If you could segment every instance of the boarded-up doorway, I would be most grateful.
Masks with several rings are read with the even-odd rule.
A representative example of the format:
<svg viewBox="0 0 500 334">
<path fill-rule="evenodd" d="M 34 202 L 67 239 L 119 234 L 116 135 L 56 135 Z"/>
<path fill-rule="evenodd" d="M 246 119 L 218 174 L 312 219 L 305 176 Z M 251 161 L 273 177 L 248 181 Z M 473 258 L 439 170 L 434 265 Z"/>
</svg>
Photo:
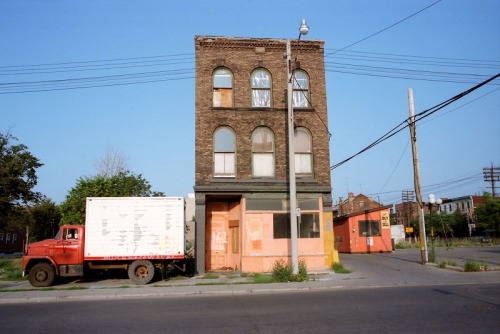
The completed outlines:
<svg viewBox="0 0 500 334">
<path fill-rule="evenodd" d="M 239 226 L 240 218 L 239 202 L 212 202 L 207 205 L 206 236 L 206 247 L 205 266 L 207 271 L 230 270 L 236 270 L 241 267 L 240 244 L 240 230 Z"/>
</svg>

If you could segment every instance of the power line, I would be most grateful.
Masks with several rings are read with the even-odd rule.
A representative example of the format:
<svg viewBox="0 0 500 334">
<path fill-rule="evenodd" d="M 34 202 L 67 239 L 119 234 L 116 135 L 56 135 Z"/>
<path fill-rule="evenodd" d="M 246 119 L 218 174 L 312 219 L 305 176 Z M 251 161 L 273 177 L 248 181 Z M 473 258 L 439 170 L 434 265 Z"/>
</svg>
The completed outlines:
<svg viewBox="0 0 500 334">
<path fill-rule="evenodd" d="M 392 24 L 387 27 L 372 34 L 360 40 L 338 50 L 327 55 L 328 56 L 344 50 L 360 43 L 383 32 L 409 19 L 414 16 L 415 16 L 442 1 L 443 0 L 438 0 L 432 4 L 408 16 Z"/>
<path fill-rule="evenodd" d="M 433 107 L 423 111 L 415 115 L 415 123 L 420 121 L 458 100 L 494 80 L 500 77 L 500 73 L 469 89 Z M 390 138 L 403 130 L 409 126 L 410 124 L 408 120 L 404 120 L 392 129 L 375 141 L 360 151 L 348 158 L 343 160 L 336 164 L 330 167 L 330 171 L 342 165 L 351 160 L 355 157 L 363 153 L 384 141 Z M 404 126 L 402 125 L 407 124 Z"/>
</svg>

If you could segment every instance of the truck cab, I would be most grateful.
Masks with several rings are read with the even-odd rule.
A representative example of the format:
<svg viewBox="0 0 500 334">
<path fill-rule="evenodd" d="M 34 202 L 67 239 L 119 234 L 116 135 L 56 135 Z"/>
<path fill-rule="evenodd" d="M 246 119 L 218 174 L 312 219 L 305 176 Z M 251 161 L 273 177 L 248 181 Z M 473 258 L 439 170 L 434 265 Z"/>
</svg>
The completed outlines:
<svg viewBox="0 0 500 334">
<path fill-rule="evenodd" d="M 50 286 L 53 282 L 56 276 L 83 276 L 84 252 L 84 246 L 85 230 L 83 225 L 63 225 L 57 234 L 53 239 L 49 239 L 29 244 L 23 256 L 23 275 L 28 274 L 29 281 L 33 286 L 40 287 Z"/>
</svg>

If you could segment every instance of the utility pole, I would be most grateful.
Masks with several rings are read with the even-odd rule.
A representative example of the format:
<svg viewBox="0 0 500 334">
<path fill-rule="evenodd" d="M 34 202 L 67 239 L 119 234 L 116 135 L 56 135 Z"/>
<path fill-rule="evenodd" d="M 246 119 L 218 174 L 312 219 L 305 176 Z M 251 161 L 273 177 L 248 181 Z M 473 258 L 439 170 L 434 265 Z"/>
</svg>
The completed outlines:
<svg viewBox="0 0 500 334">
<path fill-rule="evenodd" d="M 496 198 L 496 191 L 495 182 L 500 181 L 500 167 L 493 167 L 493 163 L 490 168 L 483 168 L 484 181 L 487 182 L 491 183 L 491 187 L 488 187 L 492 189 L 492 196 Z"/>
<path fill-rule="evenodd" d="M 412 206 L 414 198 L 414 191 L 410 190 L 404 190 L 402 191 L 403 213 L 403 225 L 405 225 L 405 227 L 410 227 L 410 223 L 412 218 L 413 218 L 412 210 Z"/>
<path fill-rule="evenodd" d="M 415 116 L 414 111 L 413 92 L 411 88 L 408 89 L 409 112 L 410 116 L 409 120 L 410 122 L 409 126 L 412 146 L 412 151 L 414 171 L 414 185 L 418 210 L 419 222 L 420 248 L 422 264 L 428 263 L 427 243 L 426 238 L 425 228 L 424 213 L 421 191 L 420 186 L 419 165 L 417 148 Z"/>
</svg>

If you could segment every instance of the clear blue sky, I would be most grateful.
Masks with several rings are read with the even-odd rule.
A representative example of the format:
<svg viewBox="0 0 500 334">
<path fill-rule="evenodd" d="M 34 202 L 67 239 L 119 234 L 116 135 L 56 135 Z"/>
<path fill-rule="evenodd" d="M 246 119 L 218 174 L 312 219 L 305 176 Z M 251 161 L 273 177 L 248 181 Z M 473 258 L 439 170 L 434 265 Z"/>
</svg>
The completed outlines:
<svg viewBox="0 0 500 334">
<path fill-rule="evenodd" d="M 435 0 L 397 0 L 289 1 L 285 0 L 261 1 L 35 1 L 0 1 L 0 132 L 10 131 L 45 165 L 38 170 L 38 190 L 59 204 L 80 177 L 96 175 L 96 165 L 110 146 L 126 155 L 130 170 L 145 177 L 155 189 L 173 196 L 185 196 L 194 189 L 194 35 L 244 37 L 297 38 L 301 18 L 306 18 L 311 30 L 305 39 L 325 40 L 327 91 L 332 165 L 349 157 L 373 142 L 408 117 L 408 88 L 413 88 L 416 114 L 437 105 L 500 72 L 500 0 L 444 0 L 398 24 L 393 25 L 432 4 Z M 489 185 L 483 181 L 482 168 L 500 164 L 500 78 L 417 123 L 417 136 L 424 201 L 430 191 L 441 197 L 453 197 L 481 193 Z M 401 202 L 401 190 L 414 188 L 409 130 L 405 130 L 332 171 L 334 201 L 350 192 L 367 194 L 386 204 Z"/>
</svg>

